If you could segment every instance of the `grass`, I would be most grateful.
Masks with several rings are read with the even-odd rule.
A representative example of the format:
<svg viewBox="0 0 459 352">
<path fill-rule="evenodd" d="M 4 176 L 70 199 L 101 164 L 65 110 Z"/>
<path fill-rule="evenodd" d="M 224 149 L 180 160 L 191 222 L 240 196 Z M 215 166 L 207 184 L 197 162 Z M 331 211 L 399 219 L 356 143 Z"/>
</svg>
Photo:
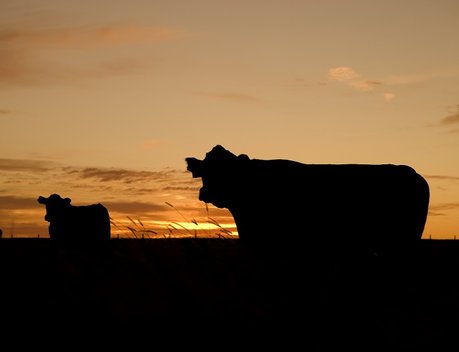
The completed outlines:
<svg viewBox="0 0 459 352">
<path fill-rule="evenodd" d="M 164 231 L 156 231 L 146 227 L 140 219 L 134 219 L 129 216 L 125 216 L 129 221 L 129 225 L 121 225 L 112 218 L 110 216 L 110 224 L 121 233 L 123 237 L 142 239 L 149 238 L 197 238 L 200 236 L 200 232 L 205 226 L 197 221 L 195 218 L 189 219 L 184 216 L 182 212 L 169 202 L 164 203 L 175 210 L 184 221 L 186 223 L 191 223 L 195 225 L 196 229 L 191 229 L 183 225 L 177 221 L 172 221 L 165 226 Z M 206 234 L 201 237 L 234 238 L 233 232 L 225 228 L 216 220 L 210 216 L 208 205 L 205 203 L 205 207 L 207 219 L 206 224 L 215 226 L 216 228 L 214 234 L 210 226 L 207 227 Z"/>
<path fill-rule="evenodd" d="M 194 239 L 185 240 L 141 241 L 136 240 L 114 241 L 101 251 L 92 247 L 55 247 L 47 241 L 21 240 L 0 242 L 0 275 L 4 289 L 0 291 L 3 321 L 8 322 L 5 327 L 35 330 L 43 325 L 43 317 L 59 322 L 66 329 L 84 320 L 90 329 L 93 322 L 123 333 L 131 326 L 136 333 L 140 327 L 148 329 L 150 341 L 156 341 L 156 333 L 163 327 L 180 336 L 199 336 L 198 343 L 221 332 L 221 340 L 250 336 L 257 338 L 256 343 L 272 342 L 271 336 L 281 337 L 288 341 L 298 337 L 296 342 L 308 350 L 335 351 L 346 349 L 376 351 L 435 351 L 452 350 L 440 346 L 449 335 L 456 340 L 459 288 L 457 281 L 459 242 L 425 241 L 404 259 L 342 255 L 336 265 L 320 265 L 321 255 L 313 248 L 295 246 L 292 251 L 302 256 L 274 250 L 267 256 L 257 257 L 254 251 L 245 251 L 239 241 Z M 127 225 L 140 231 L 146 223 L 126 221 Z M 289 332 L 282 337 L 282 330 Z M 133 237 L 133 232 L 124 228 Z M 376 348 L 383 343 L 385 348 Z"/>
</svg>

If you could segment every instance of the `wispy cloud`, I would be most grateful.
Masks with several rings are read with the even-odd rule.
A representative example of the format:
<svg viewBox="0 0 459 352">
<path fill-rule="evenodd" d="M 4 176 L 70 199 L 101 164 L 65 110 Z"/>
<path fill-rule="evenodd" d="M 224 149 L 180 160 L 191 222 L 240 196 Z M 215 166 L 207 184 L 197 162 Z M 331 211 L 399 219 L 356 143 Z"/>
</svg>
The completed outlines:
<svg viewBox="0 0 459 352">
<path fill-rule="evenodd" d="M 124 224 L 127 216 L 150 223 L 161 220 L 165 224 L 171 221 L 183 221 L 183 217 L 165 203 L 172 203 L 187 218 L 206 219 L 205 205 L 198 200 L 199 189 L 202 185 L 200 180 L 192 178 L 188 171 L 169 168 L 156 171 L 136 170 L 117 168 L 64 166 L 55 162 L 43 160 L 0 159 L 0 227 L 8 233 L 13 233 L 18 236 L 36 236 L 38 232 L 46 236 L 48 223 L 43 220 L 44 208 L 36 201 L 39 195 L 48 196 L 53 193 L 57 193 L 64 197 L 71 197 L 73 205 L 85 205 L 99 202 L 105 205 L 114 219 Z M 232 216 L 226 211 L 210 207 L 212 216 L 220 223 L 232 223 Z"/>
<path fill-rule="evenodd" d="M 0 209 L 5 210 L 9 210 L 13 209 L 17 210 L 32 209 L 37 208 L 37 197 L 35 198 L 25 197 L 21 197 L 8 195 L 6 196 L 0 196 Z"/>
<path fill-rule="evenodd" d="M 443 118 L 440 122 L 440 124 L 445 125 L 459 124 L 459 111 L 451 115 L 449 115 Z"/>
<path fill-rule="evenodd" d="M 375 89 L 375 87 L 382 85 L 382 83 L 377 81 L 363 80 L 357 80 L 355 81 L 350 81 L 349 84 L 352 87 L 358 90 L 363 91 L 371 91 Z"/>
<path fill-rule="evenodd" d="M 198 187 L 198 185 L 194 187 L 188 186 L 167 186 L 162 188 L 163 191 L 193 191 L 193 192 L 197 191 L 201 188 L 200 184 Z"/>
<path fill-rule="evenodd" d="M 416 73 L 412 74 L 400 75 L 391 75 L 385 79 L 387 85 L 392 85 L 390 86 L 399 85 L 410 85 L 432 80 L 440 78 L 455 77 L 459 77 L 459 68 L 449 68 L 449 69 L 427 72 Z"/>
<path fill-rule="evenodd" d="M 179 171 L 170 169 L 159 171 L 142 171 L 121 169 L 101 168 L 86 168 L 80 169 L 70 168 L 66 168 L 67 174 L 76 176 L 82 179 L 95 179 L 104 182 L 117 181 L 125 183 L 130 183 L 148 181 L 161 181 L 168 180 L 174 177 Z"/>
<path fill-rule="evenodd" d="M 144 202 L 132 201 L 133 202 L 125 201 L 105 201 L 104 204 L 110 212 L 116 212 L 120 213 L 136 215 L 143 214 L 153 214 L 159 215 L 159 213 L 170 212 L 170 208 L 167 205 Z"/>
<path fill-rule="evenodd" d="M 395 94 L 394 93 L 390 93 L 386 92 L 387 93 L 383 93 L 383 98 L 384 96 L 385 101 L 389 102 L 395 98 Z"/>
<path fill-rule="evenodd" d="M 334 68 L 330 68 L 328 73 L 329 79 L 345 83 L 354 88 L 361 91 L 371 91 L 376 87 L 382 85 L 382 82 L 371 80 L 362 79 L 360 75 L 353 69 L 349 67 L 338 67 Z"/>
<path fill-rule="evenodd" d="M 47 236 L 48 223 L 43 220 L 44 212 L 40 207 L 37 201 L 37 197 L 27 197 L 8 195 L 2 195 L 0 198 L 0 227 L 3 231 L 4 236 L 14 235 L 16 236 L 20 234 L 22 235 L 35 236 L 39 233 Z"/>
<path fill-rule="evenodd" d="M 55 28 L 38 30 L 26 30 L 4 29 L 0 31 L 0 43 L 7 45 L 15 45 L 25 47 L 41 47 L 46 46 L 87 48 L 105 46 L 124 46 L 159 42 L 178 38 L 183 33 L 180 30 L 164 26 L 113 25 L 105 25 L 107 26 L 92 27 Z"/>
<path fill-rule="evenodd" d="M 366 92 L 370 92 L 379 87 L 384 87 L 386 91 L 381 94 L 386 102 L 392 101 L 397 95 L 391 90 L 398 86 L 402 86 L 411 85 L 440 78 L 450 78 L 459 77 L 459 67 L 430 72 L 425 72 L 403 75 L 391 75 L 381 80 L 374 80 L 363 77 L 353 68 L 346 66 L 341 66 L 328 69 L 328 76 L 329 80 L 339 82 L 347 85 L 359 91 Z M 389 86 L 391 91 L 386 90 Z M 453 117 L 452 121 L 456 121 Z"/>
<path fill-rule="evenodd" d="M 381 86 L 385 85 L 381 81 L 365 79 L 358 73 L 353 68 L 345 66 L 330 68 L 328 71 L 328 76 L 329 80 L 340 82 L 345 84 L 352 88 L 362 92 L 370 92 Z M 395 94 L 391 92 L 384 92 L 382 96 L 386 102 L 389 102 L 395 98 Z"/>
<path fill-rule="evenodd" d="M 161 190 L 172 190 L 166 187 L 176 187 L 184 189 L 195 189 L 197 184 L 197 180 L 190 178 L 185 170 L 179 170 L 171 168 L 166 168 L 156 171 L 133 170 L 118 168 L 81 167 L 65 166 L 53 161 L 46 160 L 14 159 L 0 158 L 0 185 L 16 184 L 20 184 L 25 182 L 29 185 L 33 183 L 38 184 L 49 184 L 51 180 L 59 180 L 59 184 L 61 189 L 73 190 L 84 189 L 92 190 L 96 188 L 101 192 L 103 191 L 110 192 L 116 188 L 126 194 L 134 194 L 138 195 L 145 194 Z"/>
<path fill-rule="evenodd" d="M 125 24 L 127 25 L 110 25 L 95 27 L 83 27 L 36 29 L 26 29 L 4 28 L 0 29 L 0 84 L 7 85 L 24 85 L 63 82 L 78 78 L 92 78 L 110 75 L 128 74 L 142 70 L 151 64 L 142 57 L 136 57 L 131 53 L 115 53 L 113 59 L 103 61 L 99 59 L 96 50 L 127 47 L 131 48 L 176 40 L 184 36 L 184 32 L 175 28 L 164 26 L 139 26 Z M 68 60 L 60 60 L 57 50 L 74 50 L 79 55 L 85 58 L 85 63 L 77 65 L 69 63 Z"/>
<path fill-rule="evenodd" d="M 38 160 L 16 159 L 5 159 L 0 158 L 0 171 L 22 171 L 41 172 L 48 171 L 56 167 L 59 164 L 49 161 Z"/>
<path fill-rule="evenodd" d="M 455 202 L 450 202 L 452 203 L 444 203 L 440 204 L 432 205 L 429 206 L 429 215 L 438 216 L 442 215 L 446 215 L 445 212 L 446 212 L 459 209 L 459 203 Z"/>
<path fill-rule="evenodd" d="M 459 176 L 455 176 L 439 175 L 425 175 L 426 178 L 434 180 L 454 181 L 459 181 Z"/>
<path fill-rule="evenodd" d="M 150 188 L 140 187 L 132 186 L 134 187 L 130 187 L 123 189 L 123 193 L 129 194 L 135 196 L 140 196 L 151 195 L 158 191 L 158 188 Z M 114 189 L 113 185 L 109 188 L 113 191 Z"/>
<path fill-rule="evenodd" d="M 258 103 L 261 101 L 258 97 L 251 95 L 233 92 L 216 93 L 214 92 L 193 92 L 194 95 L 204 96 L 210 98 L 229 101 L 237 103 L 248 104 L 253 104 Z"/>
<path fill-rule="evenodd" d="M 342 82 L 347 82 L 352 81 L 350 82 L 357 80 L 359 77 L 359 75 L 353 68 L 343 66 L 341 67 L 330 68 L 328 74 L 330 79 Z"/>
<path fill-rule="evenodd" d="M 326 79 L 320 80 L 309 80 L 302 77 L 297 77 L 282 83 L 282 86 L 297 88 L 313 88 L 326 86 L 329 82 Z"/>
<path fill-rule="evenodd" d="M 459 133 L 459 105 L 456 105 L 454 109 L 455 110 L 445 117 L 441 118 L 438 122 L 431 124 L 430 127 L 443 127 L 448 128 L 450 129 L 446 132 L 452 134 Z M 451 107 L 447 108 L 451 110 Z"/>
</svg>

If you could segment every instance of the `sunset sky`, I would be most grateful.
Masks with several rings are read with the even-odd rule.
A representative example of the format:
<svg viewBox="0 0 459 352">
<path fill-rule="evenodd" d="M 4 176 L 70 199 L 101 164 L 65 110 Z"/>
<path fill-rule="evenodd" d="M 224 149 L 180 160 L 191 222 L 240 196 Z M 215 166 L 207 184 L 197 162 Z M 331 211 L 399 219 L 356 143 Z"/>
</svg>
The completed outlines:
<svg viewBox="0 0 459 352">
<path fill-rule="evenodd" d="M 194 231 L 192 219 L 201 224 L 208 222 L 205 204 L 197 200 L 201 182 L 186 171 L 185 157 L 204 158 L 214 145 L 220 144 L 234 153 L 261 159 L 283 158 L 308 163 L 389 163 L 410 165 L 428 180 L 431 191 L 430 210 L 423 238 L 453 238 L 459 231 L 459 4 L 456 0 L 243 0 L 222 1 L 218 0 L 78 0 L 1 0 L 0 7 L 0 224 L 4 236 L 46 236 L 48 223 L 44 221 L 44 207 L 36 202 L 38 197 L 55 193 L 71 198 L 74 205 L 103 202 L 119 226 L 128 233 L 129 217 L 162 234 L 168 233 L 168 225 L 175 223 L 176 232 Z M 232 218 L 227 211 L 209 205 L 209 216 L 235 233 Z M 211 233 L 218 230 L 202 224 Z"/>
</svg>

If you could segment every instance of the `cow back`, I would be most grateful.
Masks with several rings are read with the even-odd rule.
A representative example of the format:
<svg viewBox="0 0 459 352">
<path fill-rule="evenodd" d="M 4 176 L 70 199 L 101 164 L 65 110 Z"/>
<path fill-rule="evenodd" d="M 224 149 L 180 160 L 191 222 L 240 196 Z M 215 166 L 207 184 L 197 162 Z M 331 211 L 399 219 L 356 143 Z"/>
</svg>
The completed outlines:
<svg viewBox="0 0 459 352">
<path fill-rule="evenodd" d="M 110 239 L 110 222 L 108 210 L 102 204 L 93 204 L 95 205 L 79 206 L 73 206 L 71 205 L 61 210 L 58 217 L 52 221 L 50 221 L 49 230 L 50 237 L 53 239 L 69 241 L 96 240 L 105 240 Z"/>
<path fill-rule="evenodd" d="M 411 168 L 406 166 L 386 165 L 311 165 L 283 160 L 252 160 L 244 173 L 244 178 L 235 187 L 241 190 L 237 193 L 240 201 L 229 209 L 235 216 L 236 223 L 240 223 L 239 233 L 243 237 L 253 236 L 254 233 L 263 236 L 278 236 L 288 230 L 291 237 L 306 234 L 310 236 L 318 236 L 320 240 L 325 236 L 336 239 L 342 236 L 357 238 L 361 240 L 372 238 L 393 238 L 411 240 L 421 237 L 426 220 L 429 200 L 429 188 L 424 179 Z M 261 232 L 259 224 L 265 226 L 265 230 Z"/>
<path fill-rule="evenodd" d="M 101 204 L 92 204 L 94 205 L 78 206 L 74 206 L 72 210 L 72 220 L 75 225 L 72 232 L 74 237 L 80 239 L 99 240 L 110 239 L 110 222 L 108 210 Z"/>
</svg>

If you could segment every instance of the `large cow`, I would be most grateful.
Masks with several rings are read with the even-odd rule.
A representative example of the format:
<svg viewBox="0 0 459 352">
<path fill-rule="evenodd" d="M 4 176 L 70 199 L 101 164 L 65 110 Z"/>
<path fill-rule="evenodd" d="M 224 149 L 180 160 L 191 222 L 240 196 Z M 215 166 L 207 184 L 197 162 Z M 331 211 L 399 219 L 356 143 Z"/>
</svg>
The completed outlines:
<svg viewBox="0 0 459 352">
<path fill-rule="evenodd" d="M 63 198 L 57 194 L 53 194 L 46 198 L 41 196 L 37 199 L 38 203 L 46 205 L 46 214 L 44 219 L 49 222 L 49 234 L 51 239 L 64 240 L 109 240 L 111 236 L 110 220 L 108 210 L 101 204 L 96 204 L 81 206 L 72 206 L 70 198 Z"/>
<path fill-rule="evenodd" d="M 237 156 L 218 144 L 202 160 L 192 157 L 186 158 L 187 168 L 194 178 L 202 177 L 202 186 L 200 190 L 199 199 L 220 208 L 226 208 L 231 212 L 236 224 L 240 240 L 261 244 L 266 241 L 285 242 L 298 239 L 331 243 L 353 243 L 374 246 L 390 243 L 411 243 L 421 238 L 426 221 L 429 203 L 429 187 L 425 179 L 408 166 L 387 164 L 378 165 L 358 164 L 305 164 L 289 160 L 267 160 L 251 159 L 245 154 Z"/>
</svg>

